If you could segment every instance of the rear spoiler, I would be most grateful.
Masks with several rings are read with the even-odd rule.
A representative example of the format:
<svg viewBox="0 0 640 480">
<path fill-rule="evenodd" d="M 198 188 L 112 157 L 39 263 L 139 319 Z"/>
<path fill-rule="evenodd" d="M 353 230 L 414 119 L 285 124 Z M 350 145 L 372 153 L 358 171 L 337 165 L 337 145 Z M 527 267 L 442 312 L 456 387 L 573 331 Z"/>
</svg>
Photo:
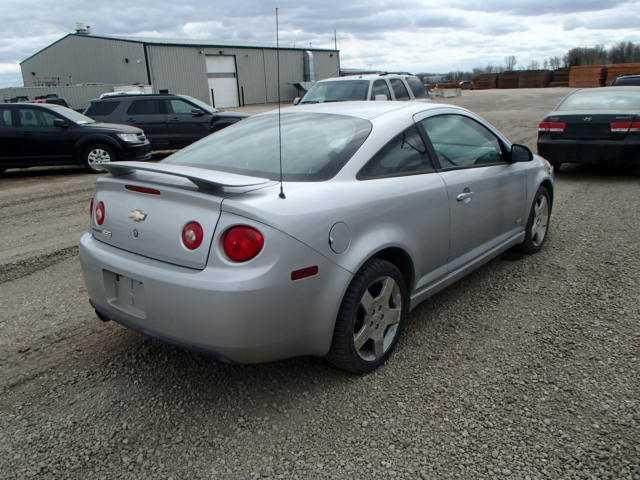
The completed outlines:
<svg viewBox="0 0 640 480">
<path fill-rule="evenodd" d="M 260 185 L 271 181 L 265 178 L 254 177 L 182 165 L 162 163 L 149 163 L 132 161 L 130 162 L 118 162 L 104 164 L 100 165 L 115 177 L 127 175 L 139 171 L 144 171 L 186 178 L 202 190 L 217 190 L 224 187 L 246 187 Z"/>
</svg>

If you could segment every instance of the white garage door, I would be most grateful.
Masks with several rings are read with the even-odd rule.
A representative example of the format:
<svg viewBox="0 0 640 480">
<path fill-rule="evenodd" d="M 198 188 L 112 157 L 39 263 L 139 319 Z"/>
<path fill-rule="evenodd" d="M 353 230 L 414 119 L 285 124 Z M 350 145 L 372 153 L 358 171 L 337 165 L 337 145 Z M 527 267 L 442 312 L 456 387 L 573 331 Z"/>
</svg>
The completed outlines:
<svg viewBox="0 0 640 480">
<path fill-rule="evenodd" d="M 239 107 L 238 87 L 237 86 L 235 56 L 207 55 L 206 62 L 209 91 L 211 98 L 212 106 L 219 108 Z"/>
</svg>

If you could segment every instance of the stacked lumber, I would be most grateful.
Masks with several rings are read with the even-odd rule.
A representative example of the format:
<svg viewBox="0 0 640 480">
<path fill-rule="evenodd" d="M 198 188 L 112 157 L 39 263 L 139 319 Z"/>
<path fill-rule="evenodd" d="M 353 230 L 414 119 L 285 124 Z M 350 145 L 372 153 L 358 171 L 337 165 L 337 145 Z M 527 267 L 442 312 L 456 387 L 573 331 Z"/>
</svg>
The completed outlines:
<svg viewBox="0 0 640 480">
<path fill-rule="evenodd" d="M 518 81 L 518 88 L 544 88 L 548 86 L 551 81 L 552 76 L 551 71 L 547 70 L 528 70 L 519 72 Z"/>
<path fill-rule="evenodd" d="M 628 64 L 616 64 L 608 65 L 607 68 L 606 85 L 610 85 L 618 76 L 627 75 L 640 75 L 640 63 L 630 63 Z"/>
<path fill-rule="evenodd" d="M 552 72 L 552 80 L 548 86 L 551 87 L 569 87 L 569 68 L 561 68 Z"/>
<path fill-rule="evenodd" d="M 440 89 L 455 89 L 460 88 L 459 82 L 443 82 L 441 83 L 437 83 L 435 88 Z"/>
<path fill-rule="evenodd" d="M 574 88 L 593 87 L 599 87 L 604 85 L 605 83 L 607 71 L 607 67 L 600 65 L 595 66 L 574 66 L 570 68 L 569 77 L 569 86 Z"/>
<path fill-rule="evenodd" d="M 485 74 L 480 74 L 473 77 L 472 81 L 474 90 L 494 89 L 497 85 L 498 74 L 490 73 Z"/>
<path fill-rule="evenodd" d="M 519 87 L 519 80 L 520 72 L 512 71 L 506 71 L 499 74 L 497 82 L 497 88 L 502 89 L 513 89 Z"/>
</svg>

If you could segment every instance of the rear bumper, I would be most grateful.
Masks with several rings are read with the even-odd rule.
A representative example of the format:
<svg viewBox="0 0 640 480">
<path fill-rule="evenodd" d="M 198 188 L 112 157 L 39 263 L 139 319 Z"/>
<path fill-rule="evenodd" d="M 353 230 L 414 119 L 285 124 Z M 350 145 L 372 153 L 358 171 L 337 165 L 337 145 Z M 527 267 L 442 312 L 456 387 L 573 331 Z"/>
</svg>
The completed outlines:
<svg viewBox="0 0 640 480">
<path fill-rule="evenodd" d="M 640 164 L 640 142 L 633 143 L 622 141 L 611 141 L 601 140 L 597 141 L 561 140 L 539 140 L 537 146 L 538 154 L 550 161 L 554 161 L 560 163 L 597 163 Z"/>
<path fill-rule="evenodd" d="M 283 236 L 281 249 L 289 253 L 288 259 L 295 261 L 301 256 L 319 266 L 320 275 L 295 282 L 291 282 L 289 267 L 283 269 L 278 263 L 262 268 L 237 269 L 237 276 L 229 277 L 228 268 L 209 265 L 203 270 L 195 270 L 154 260 L 113 247 L 97 240 L 88 232 L 80 239 L 80 258 L 84 277 L 91 303 L 101 317 L 118 322 L 124 326 L 167 342 L 210 353 L 227 360 L 242 363 L 263 362 L 304 355 L 325 355 L 330 346 L 335 319 L 344 292 L 352 275 L 291 237 Z M 114 274 L 142 283 L 137 287 L 137 307 L 124 306 L 114 293 Z"/>
</svg>

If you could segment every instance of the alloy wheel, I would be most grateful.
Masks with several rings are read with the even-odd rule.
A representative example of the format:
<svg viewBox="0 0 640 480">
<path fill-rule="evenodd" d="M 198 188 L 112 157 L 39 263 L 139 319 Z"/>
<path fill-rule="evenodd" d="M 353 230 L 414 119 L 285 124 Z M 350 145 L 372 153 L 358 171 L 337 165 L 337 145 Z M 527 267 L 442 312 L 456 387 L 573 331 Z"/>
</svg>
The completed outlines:
<svg viewBox="0 0 640 480">
<path fill-rule="evenodd" d="M 353 340 L 356 351 L 362 359 L 369 362 L 379 360 L 389 349 L 392 345 L 398 332 L 402 311 L 402 295 L 398 284 L 391 276 L 384 276 L 372 282 L 365 290 L 360 302 L 356 315 L 354 326 Z"/>
<path fill-rule="evenodd" d="M 111 157 L 108 151 L 101 148 L 95 148 L 90 150 L 87 156 L 87 163 L 90 168 L 97 171 L 102 171 L 101 165 L 111 162 Z"/>
<path fill-rule="evenodd" d="M 531 238 L 534 245 L 538 247 L 542 244 L 547 233 L 549 216 L 549 204 L 546 195 L 540 195 L 534 205 L 534 217 L 531 229 Z"/>
</svg>

